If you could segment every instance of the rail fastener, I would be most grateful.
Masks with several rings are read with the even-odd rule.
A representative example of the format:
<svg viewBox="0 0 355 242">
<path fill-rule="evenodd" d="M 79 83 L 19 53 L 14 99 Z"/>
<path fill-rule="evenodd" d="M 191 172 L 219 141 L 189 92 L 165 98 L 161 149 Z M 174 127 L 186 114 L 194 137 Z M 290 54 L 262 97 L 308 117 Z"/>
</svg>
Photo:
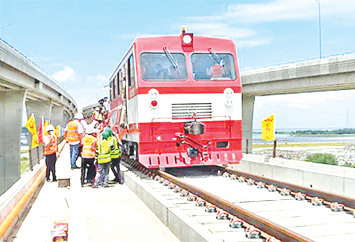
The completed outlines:
<svg viewBox="0 0 355 242">
<path fill-rule="evenodd" d="M 277 186 L 270 184 L 272 185 L 266 185 L 267 188 L 269 192 L 273 192 L 277 190 L 279 188 Z"/>
<path fill-rule="evenodd" d="M 295 200 L 302 201 L 300 200 L 305 200 L 306 196 L 306 194 L 299 192 L 291 192 L 292 195 L 294 195 Z"/>
<path fill-rule="evenodd" d="M 209 213 L 213 213 L 217 211 L 216 206 L 210 203 L 206 203 L 205 211 Z"/>
<path fill-rule="evenodd" d="M 230 177 L 230 176 L 228 172 L 224 172 L 223 175 L 223 177 L 227 178 Z"/>
<path fill-rule="evenodd" d="M 255 184 L 255 180 L 251 179 L 249 179 L 246 181 L 247 185 L 251 185 L 250 186 Z"/>
<path fill-rule="evenodd" d="M 229 219 L 229 213 L 226 211 L 222 209 L 218 208 L 217 210 L 216 219 L 222 220 L 225 219 Z"/>
<path fill-rule="evenodd" d="M 260 181 L 256 183 L 258 189 L 259 188 L 265 188 L 265 183 Z"/>
<path fill-rule="evenodd" d="M 259 239 L 261 234 L 261 231 L 257 228 L 251 225 L 249 225 L 245 230 L 246 236 L 247 238 L 252 239 Z"/>
<path fill-rule="evenodd" d="M 324 199 L 316 197 L 311 197 L 310 200 L 311 204 L 315 206 L 319 206 L 323 204 Z M 308 196 L 307 198 L 309 198 Z"/>
<path fill-rule="evenodd" d="M 200 197 L 197 197 L 195 202 L 195 206 L 202 207 L 206 205 L 206 201 Z"/>
<path fill-rule="evenodd" d="M 196 201 L 197 196 L 192 193 L 189 193 L 187 197 L 187 201 Z"/>
<path fill-rule="evenodd" d="M 174 190 L 175 193 L 179 193 L 181 191 L 181 187 L 177 185 L 175 185 Z"/>
<path fill-rule="evenodd" d="M 278 189 L 278 190 L 282 196 L 286 196 L 290 195 L 291 190 L 290 190 L 286 188 L 280 188 L 282 189 Z"/>
<path fill-rule="evenodd" d="M 238 178 L 238 182 L 245 182 L 246 178 L 242 176 L 239 176 Z"/>
<path fill-rule="evenodd" d="M 229 227 L 234 228 L 242 228 L 243 226 L 244 221 L 235 216 L 231 216 L 229 223 Z"/>
<path fill-rule="evenodd" d="M 236 180 L 237 178 L 238 177 L 234 174 L 233 173 L 230 177 L 231 180 Z"/>
</svg>

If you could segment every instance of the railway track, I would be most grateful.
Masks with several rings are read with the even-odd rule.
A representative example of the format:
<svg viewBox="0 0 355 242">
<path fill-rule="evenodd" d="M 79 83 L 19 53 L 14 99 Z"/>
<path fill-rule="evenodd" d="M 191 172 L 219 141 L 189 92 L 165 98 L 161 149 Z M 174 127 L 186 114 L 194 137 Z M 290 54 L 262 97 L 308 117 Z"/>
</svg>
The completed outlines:
<svg viewBox="0 0 355 242">
<path fill-rule="evenodd" d="M 169 190 L 177 201 L 190 216 L 196 218 L 199 223 L 210 227 L 206 230 L 218 232 L 221 237 L 221 241 L 242 241 L 248 237 L 247 241 L 355 241 L 355 222 L 353 206 L 355 204 L 353 199 L 339 196 L 292 185 L 246 174 L 223 169 L 213 169 L 204 173 L 195 169 L 176 172 L 172 170 L 171 174 L 161 171 L 146 171 L 143 167 L 139 170 L 155 180 L 147 182 L 156 189 L 164 189 Z"/>
</svg>

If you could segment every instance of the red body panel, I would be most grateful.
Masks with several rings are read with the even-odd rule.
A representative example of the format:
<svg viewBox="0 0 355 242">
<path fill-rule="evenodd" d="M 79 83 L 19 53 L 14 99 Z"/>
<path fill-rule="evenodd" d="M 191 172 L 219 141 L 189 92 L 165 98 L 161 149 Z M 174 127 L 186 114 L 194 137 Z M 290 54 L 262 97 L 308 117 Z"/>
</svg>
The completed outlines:
<svg viewBox="0 0 355 242">
<path fill-rule="evenodd" d="M 200 144 L 207 145 L 209 141 L 211 145 L 207 148 L 198 147 L 202 154 L 195 158 L 189 158 L 185 150 L 190 146 L 183 144 L 177 147 L 176 143 L 180 140 L 176 134 L 184 134 L 184 123 L 161 122 L 151 123 L 143 123 L 139 124 L 140 140 L 138 148 L 139 152 L 139 162 L 148 168 L 169 167 L 195 166 L 212 165 L 226 165 L 229 163 L 238 163 L 242 157 L 242 121 L 205 121 L 201 122 L 205 125 L 205 132 L 201 135 L 185 135 Z M 228 142 L 228 147 L 222 148 L 217 148 L 217 142 Z"/>
</svg>

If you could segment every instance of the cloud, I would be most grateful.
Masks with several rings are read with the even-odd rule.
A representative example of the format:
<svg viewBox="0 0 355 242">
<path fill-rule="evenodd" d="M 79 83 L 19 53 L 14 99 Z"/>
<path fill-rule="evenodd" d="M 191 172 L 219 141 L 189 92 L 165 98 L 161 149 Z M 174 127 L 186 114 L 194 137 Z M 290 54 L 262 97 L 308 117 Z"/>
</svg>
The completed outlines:
<svg viewBox="0 0 355 242">
<path fill-rule="evenodd" d="M 109 82 L 107 77 L 101 74 L 99 74 L 95 76 L 89 76 L 87 77 L 87 81 L 91 83 L 96 83 L 97 86 L 100 86 L 107 85 Z"/>
<path fill-rule="evenodd" d="M 58 81 L 61 82 L 65 82 L 69 80 L 73 80 L 75 72 L 74 71 L 71 67 L 66 66 L 65 65 L 64 70 L 59 71 L 54 74 L 53 73 L 53 78 Z"/>
<path fill-rule="evenodd" d="M 237 43 L 239 47 L 252 47 L 264 45 L 268 45 L 273 40 L 268 37 L 263 37 L 268 31 L 259 29 L 262 24 L 273 22 L 280 23 L 286 21 L 309 20 L 314 20 L 318 15 L 318 3 L 314 0 L 274 0 L 260 3 L 236 4 L 227 5 L 226 9 L 218 14 L 207 16 L 192 16 L 186 18 L 187 22 L 186 26 L 194 32 L 204 35 L 219 37 L 224 37 L 232 39 Z M 339 20 L 351 17 L 354 18 L 355 5 L 355 1 L 351 0 L 319 0 L 321 5 L 321 16 L 326 19 Z"/>
</svg>

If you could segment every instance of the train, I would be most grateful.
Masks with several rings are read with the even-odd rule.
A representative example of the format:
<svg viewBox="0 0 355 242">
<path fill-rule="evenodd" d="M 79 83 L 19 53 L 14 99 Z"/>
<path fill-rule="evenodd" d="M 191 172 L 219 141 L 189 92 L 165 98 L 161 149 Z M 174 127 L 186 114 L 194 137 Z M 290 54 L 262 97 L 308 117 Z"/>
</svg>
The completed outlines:
<svg viewBox="0 0 355 242">
<path fill-rule="evenodd" d="M 235 43 L 229 39 L 200 36 L 189 33 L 183 28 L 180 35 L 170 36 L 159 36 L 137 37 L 117 66 L 109 79 L 111 111 L 108 117 L 108 123 L 113 130 L 121 135 L 123 146 L 122 152 L 148 169 L 160 169 L 180 167 L 203 166 L 225 166 L 239 163 L 242 157 L 242 89 Z"/>
</svg>

